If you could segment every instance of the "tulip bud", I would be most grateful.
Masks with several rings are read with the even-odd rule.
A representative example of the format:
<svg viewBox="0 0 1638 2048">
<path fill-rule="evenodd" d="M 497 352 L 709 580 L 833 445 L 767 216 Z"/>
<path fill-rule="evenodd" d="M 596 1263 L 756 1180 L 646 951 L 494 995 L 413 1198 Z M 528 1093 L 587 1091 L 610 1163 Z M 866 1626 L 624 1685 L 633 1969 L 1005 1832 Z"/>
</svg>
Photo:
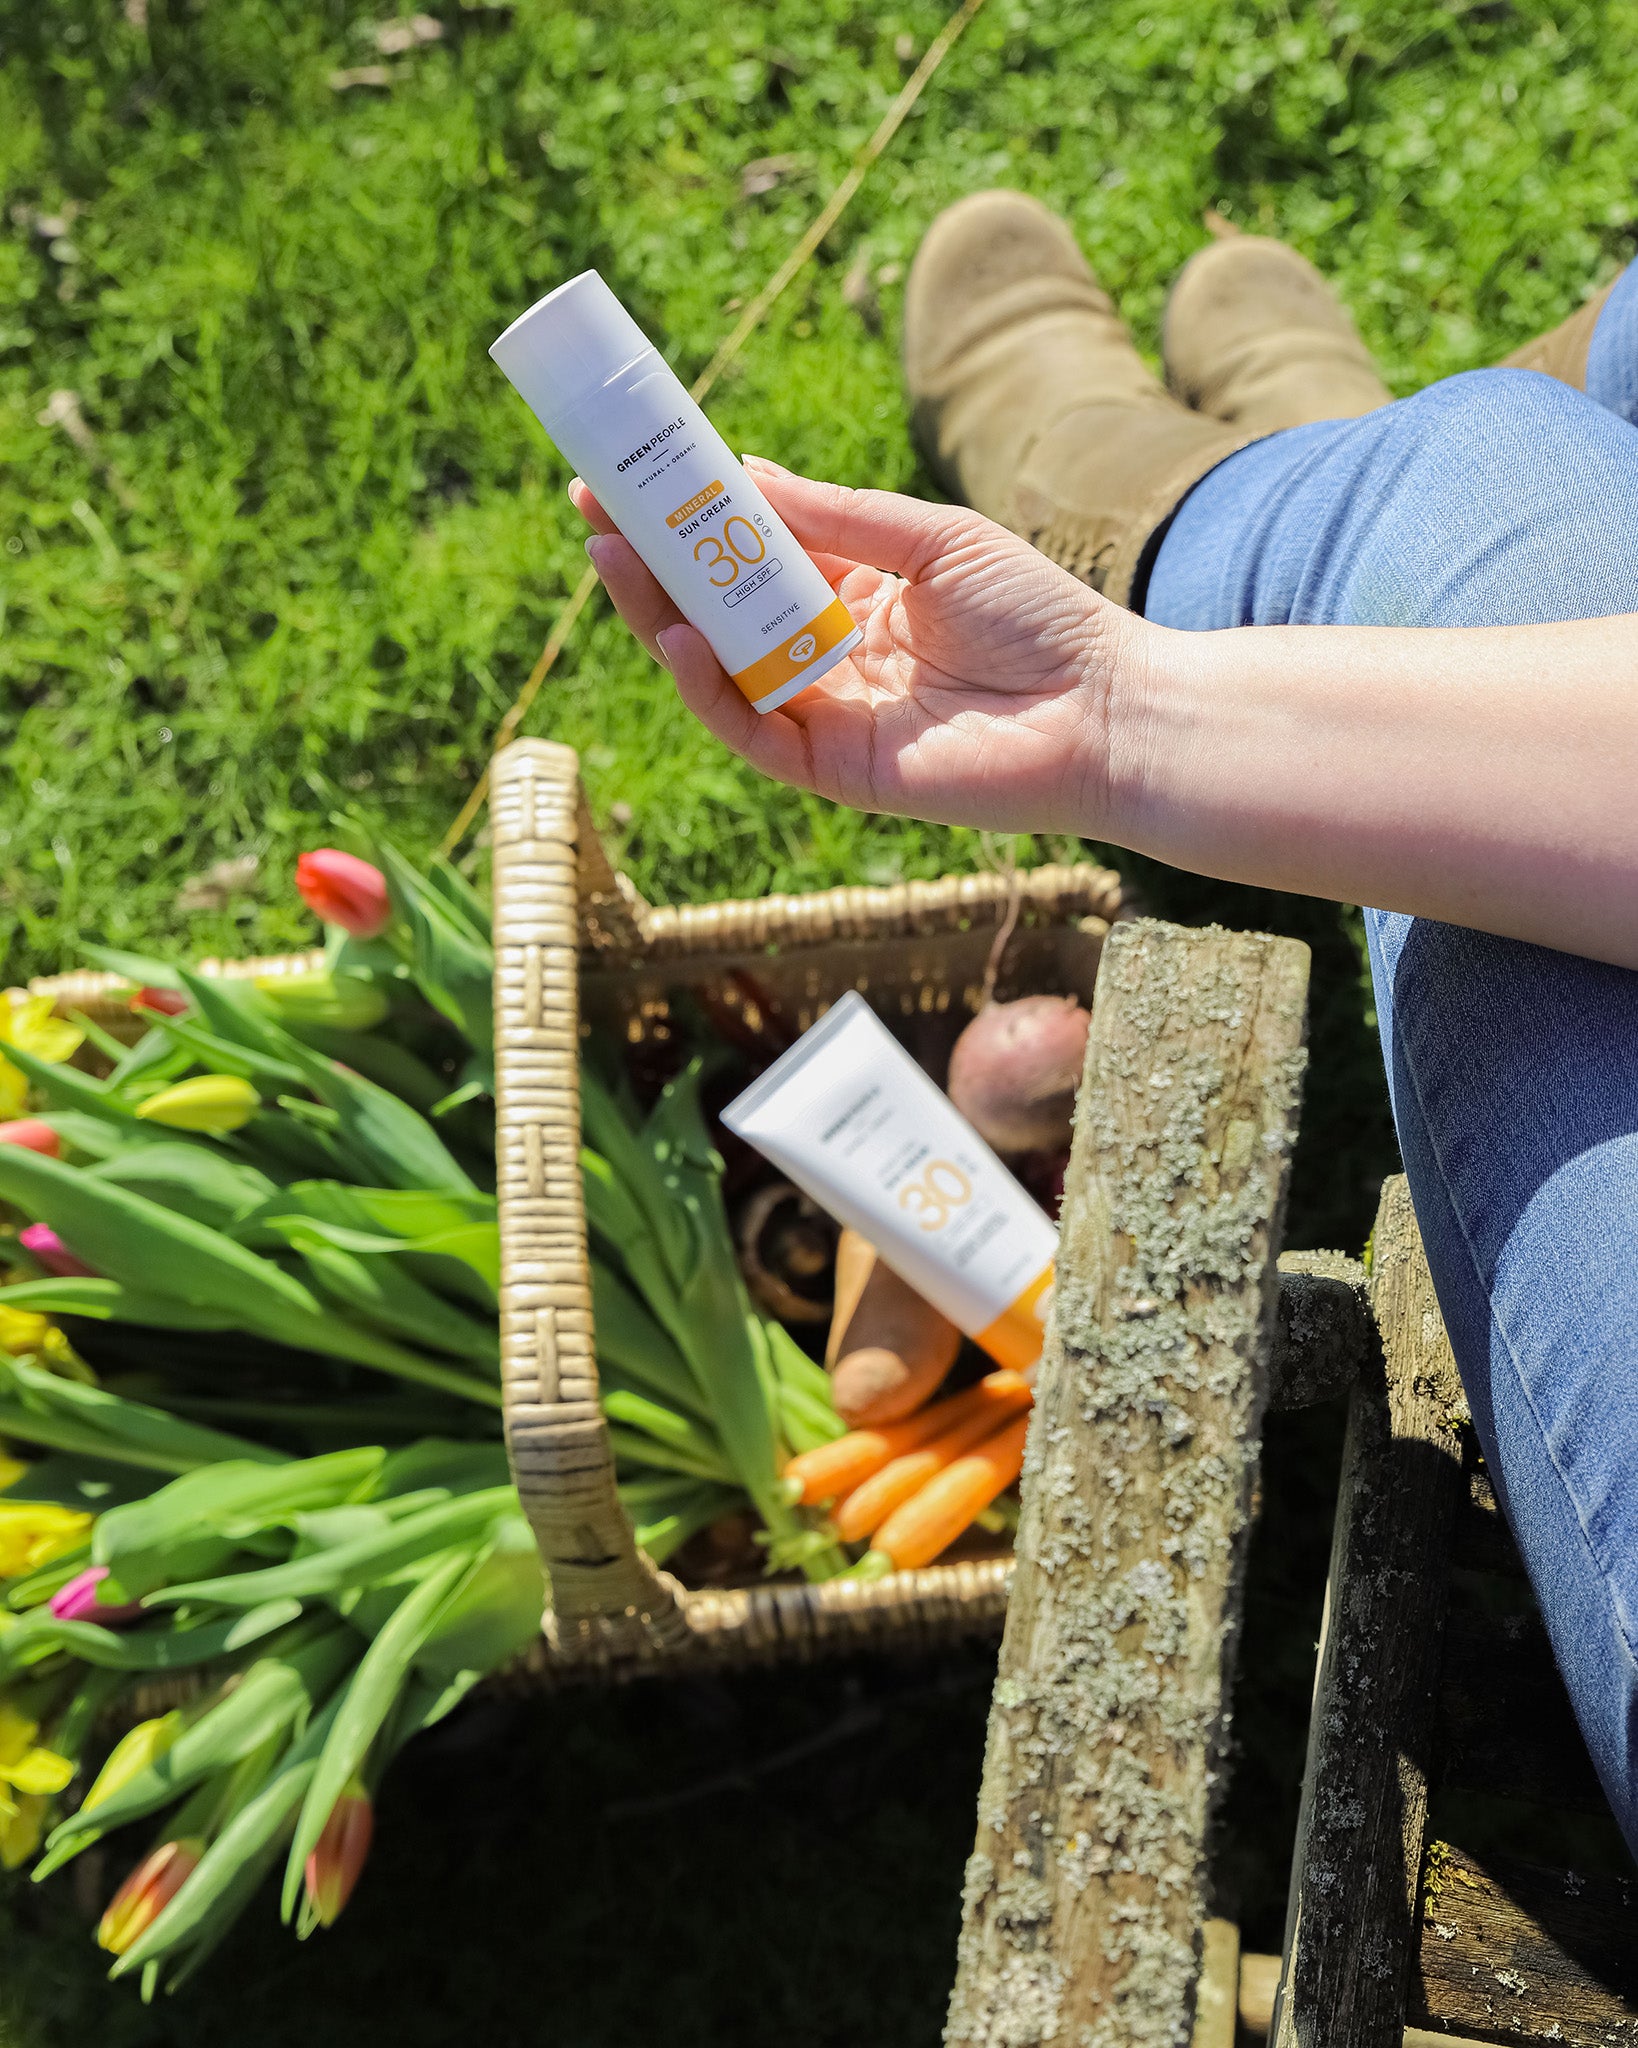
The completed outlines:
<svg viewBox="0 0 1638 2048">
<path fill-rule="evenodd" d="M 105 1626 L 117 1625 L 142 1618 L 145 1611 L 140 1602 L 99 1604 L 96 1588 L 109 1576 L 109 1567 L 102 1565 L 92 1565 L 72 1579 L 50 1597 L 50 1612 L 59 1620 L 90 1621 Z"/>
<path fill-rule="evenodd" d="M 98 1926 L 97 1941 L 101 1947 L 117 1956 L 125 1953 L 152 1924 L 198 1866 L 206 1846 L 200 1838 L 194 1837 L 163 1843 L 139 1863 L 117 1890 Z"/>
<path fill-rule="evenodd" d="M 306 1024 L 359 1031 L 371 1029 L 385 1018 L 390 1006 L 386 995 L 371 982 L 360 977 L 317 973 L 257 976 L 254 984 L 284 1022 L 296 1025 Z"/>
<path fill-rule="evenodd" d="M 145 1721 L 128 1731 L 110 1754 L 82 1803 L 81 1811 L 89 1811 L 113 1795 L 166 1754 L 183 1731 L 183 1717 L 179 1711 L 173 1710 L 166 1715 Z"/>
<path fill-rule="evenodd" d="M 136 1107 L 136 1116 L 182 1130 L 222 1135 L 241 1129 L 261 1107 L 261 1097 L 249 1082 L 239 1077 L 213 1074 L 192 1077 L 165 1088 Z"/>
<path fill-rule="evenodd" d="M 339 926 L 355 937 L 372 938 L 383 932 L 392 915 L 390 895 L 382 872 L 370 863 L 338 849 L 324 848 L 302 854 L 297 861 L 296 886 L 305 903 L 325 922 Z"/>
<path fill-rule="evenodd" d="M 95 1268 L 78 1258 L 63 1242 L 54 1230 L 42 1223 L 27 1226 L 18 1233 L 18 1241 L 49 1274 L 58 1277 L 97 1277 Z"/>
<path fill-rule="evenodd" d="M 61 1158 L 62 1144 L 59 1135 L 49 1124 L 37 1118 L 23 1118 L 0 1123 L 0 1145 L 13 1145 L 55 1158 Z"/>
<path fill-rule="evenodd" d="M 361 1782 L 355 1776 L 340 1795 L 305 1866 L 305 1891 L 320 1924 L 329 1927 L 339 1916 L 353 1892 L 367 1856 L 373 1832 L 373 1809 Z"/>
<path fill-rule="evenodd" d="M 131 998 L 129 1006 L 134 1013 L 150 1012 L 162 1015 L 177 1015 L 185 1013 L 189 1006 L 188 998 L 179 991 L 146 985 L 137 990 Z"/>
</svg>

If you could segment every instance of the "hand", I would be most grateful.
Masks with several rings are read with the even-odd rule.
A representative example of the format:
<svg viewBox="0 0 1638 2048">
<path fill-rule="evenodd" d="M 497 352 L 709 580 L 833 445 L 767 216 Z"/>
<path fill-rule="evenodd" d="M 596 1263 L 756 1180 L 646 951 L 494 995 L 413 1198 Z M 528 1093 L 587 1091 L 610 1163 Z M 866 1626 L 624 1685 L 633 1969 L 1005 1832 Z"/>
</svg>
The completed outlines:
<svg viewBox="0 0 1638 2048">
<path fill-rule="evenodd" d="M 1003 830 L 1056 830 L 1103 837 L 1118 836 L 1117 778 L 1110 770 L 1111 705 L 1141 658 L 1142 621 L 1096 595 L 1015 535 L 970 510 L 806 480 L 757 458 L 747 459 L 757 483 L 841 597 L 865 636 L 853 655 L 776 712 L 757 713 L 580 480 L 571 485 L 571 502 L 598 531 L 587 550 L 622 618 L 673 675 L 684 702 L 721 741 L 768 775 L 852 807 Z"/>
</svg>

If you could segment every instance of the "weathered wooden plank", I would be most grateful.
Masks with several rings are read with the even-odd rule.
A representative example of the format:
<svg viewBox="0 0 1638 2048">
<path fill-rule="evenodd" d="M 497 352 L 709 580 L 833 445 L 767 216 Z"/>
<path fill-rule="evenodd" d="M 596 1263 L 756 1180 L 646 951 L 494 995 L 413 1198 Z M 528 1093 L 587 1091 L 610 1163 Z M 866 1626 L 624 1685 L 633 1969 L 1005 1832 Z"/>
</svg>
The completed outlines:
<svg viewBox="0 0 1638 2048">
<path fill-rule="evenodd" d="M 1226 1740 L 1228 1686 L 1276 1288 L 1275 1253 L 1300 1087 L 1307 950 L 1288 940 L 1140 923 L 1115 929 L 1103 957 L 1064 1210 L 1056 1310 L 1038 1381 L 1013 1589 L 993 1706 L 946 2041 L 992 2048 L 1183 2048 L 1190 2038 L 1205 1892 L 1205 1834 Z"/>
<path fill-rule="evenodd" d="M 1603 1814 L 1609 1809 L 1579 1731 L 1543 1625 L 1534 1613 L 1499 1615 L 1453 1612 L 1447 1619 L 1437 1721 L 1439 1782 L 1505 1797 Z"/>
<path fill-rule="evenodd" d="M 1605 2048 L 1638 2042 L 1638 1879 L 1550 1870 L 1496 1859 L 1487 1869 L 1443 1842 L 1430 1848 L 1412 2018 L 1507 2044 L 1555 2043 L 1557 2048 Z"/>
<path fill-rule="evenodd" d="M 1383 1346 L 1351 1396 L 1324 1628 L 1291 1888 L 1283 1976 L 1272 2038 L 1276 2048 L 1399 2048 L 1414 1941 L 1415 1895 L 1426 1819 L 1427 1773 L 1446 1599 L 1450 1539 L 1460 1486 L 1460 1389 L 1404 1180 L 1385 1183 L 1373 1240 L 1372 1299 Z"/>
<path fill-rule="evenodd" d="M 1376 1344 L 1364 1269 L 1358 1261 L 1334 1250 L 1283 1253 L 1279 1259 L 1280 1289 L 1269 1367 L 1269 1406 L 1283 1410 L 1314 1406 L 1347 1393 Z"/>
</svg>

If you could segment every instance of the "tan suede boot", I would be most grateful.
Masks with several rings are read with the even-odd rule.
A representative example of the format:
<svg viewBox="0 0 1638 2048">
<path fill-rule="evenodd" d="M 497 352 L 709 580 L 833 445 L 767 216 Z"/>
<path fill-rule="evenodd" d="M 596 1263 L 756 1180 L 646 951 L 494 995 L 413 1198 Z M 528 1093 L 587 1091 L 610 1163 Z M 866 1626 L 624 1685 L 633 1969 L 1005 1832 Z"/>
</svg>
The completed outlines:
<svg viewBox="0 0 1638 2048">
<path fill-rule="evenodd" d="M 1018 193 L 995 190 L 963 200 L 935 220 L 916 255 L 906 289 L 904 357 L 915 431 L 932 467 L 950 493 L 1025 537 L 1054 560 L 1117 602 L 1129 603 L 1153 541 L 1185 494 L 1208 471 L 1254 436 L 1227 429 L 1178 405 L 1146 367 L 1064 223 L 1039 203 Z"/>
<path fill-rule="evenodd" d="M 1249 434 L 1263 435 L 1317 420 L 1357 417 L 1391 401 L 1343 303 L 1315 267 L 1294 250 L 1273 239 L 1235 233 L 1210 244 L 1188 260 L 1171 292 L 1164 319 L 1163 350 L 1170 387 L 1186 403 Z"/>
<path fill-rule="evenodd" d="M 1577 311 L 1560 324 L 1505 357 L 1499 366 L 1524 368 L 1547 374 L 1579 390 L 1585 390 L 1586 368 L 1591 339 L 1599 315 L 1618 278 L 1592 296 Z"/>
</svg>

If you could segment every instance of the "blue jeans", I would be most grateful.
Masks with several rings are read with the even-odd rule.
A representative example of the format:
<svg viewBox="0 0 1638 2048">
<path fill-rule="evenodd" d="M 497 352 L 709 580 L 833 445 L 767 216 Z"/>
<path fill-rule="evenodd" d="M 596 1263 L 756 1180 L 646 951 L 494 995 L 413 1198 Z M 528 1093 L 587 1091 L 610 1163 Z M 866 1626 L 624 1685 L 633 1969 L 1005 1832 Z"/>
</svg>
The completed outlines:
<svg viewBox="0 0 1638 2048">
<path fill-rule="evenodd" d="M 1369 950 L 1395 1120 L 1432 1274 L 1485 1452 L 1537 1594 L 1588 1747 L 1630 1848 L 1638 1855 L 1638 973 L 1425 919 L 1366 911 Z M 1638 612 L 1638 264 L 1607 301 L 1592 339 L 1585 396 L 1538 373 L 1497 369 L 1460 375 L 1362 418 L 1291 428 L 1233 455 L 1183 502 L 1154 563 L 1144 610 L 1157 623 L 1197 630 L 1248 624 L 1331 623 L 1450 627 L 1557 621 Z"/>
</svg>

